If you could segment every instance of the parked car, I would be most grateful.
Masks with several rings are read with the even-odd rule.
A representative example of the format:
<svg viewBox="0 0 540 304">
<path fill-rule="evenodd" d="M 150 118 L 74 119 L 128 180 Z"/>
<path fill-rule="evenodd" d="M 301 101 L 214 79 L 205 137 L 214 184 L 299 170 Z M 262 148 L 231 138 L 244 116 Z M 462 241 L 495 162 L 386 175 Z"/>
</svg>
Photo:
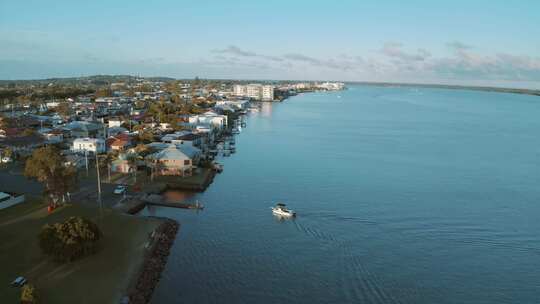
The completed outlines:
<svg viewBox="0 0 540 304">
<path fill-rule="evenodd" d="M 12 158 L 8 157 L 2 157 L 1 160 L 2 163 L 8 163 L 12 162 Z"/>
<path fill-rule="evenodd" d="M 11 286 L 16 287 L 21 287 L 27 283 L 27 279 L 21 276 L 18 276 L 11 284 Z"/>
<path fill-rule="evenodd" d="M 118 195 L 125 194 L 127 191 L 127 186 L 125 185 L 118 185 L 113 191 L 113 193 Z"/>
</svg>

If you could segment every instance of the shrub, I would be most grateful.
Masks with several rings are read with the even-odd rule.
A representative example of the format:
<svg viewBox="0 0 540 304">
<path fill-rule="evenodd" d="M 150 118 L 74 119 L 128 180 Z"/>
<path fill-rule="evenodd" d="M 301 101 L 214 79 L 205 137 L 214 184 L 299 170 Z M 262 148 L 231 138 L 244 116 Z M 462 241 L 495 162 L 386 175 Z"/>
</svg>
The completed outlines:
<svg viewBox="0 0 540 304">
<path fill-rule="evenodd" d="M 56 223 L 52 225 L 47 224 L 43 227 L 39 237 L 40 246 L 43 252 L 61 262 L 69 262 L 96 252 L 98 248 L 98 242 L 102 235 L 96 224 L 82 217 L 71 217 L 62 223 Z"/>
<path fill-rule="evenodd" d="M 38 300 L 36 288 L 33 285 L 27 284 L 22 287 L 21 292 L 21 303 L 26 304 L 33 304 L 38 303 Z"/>
</svg>

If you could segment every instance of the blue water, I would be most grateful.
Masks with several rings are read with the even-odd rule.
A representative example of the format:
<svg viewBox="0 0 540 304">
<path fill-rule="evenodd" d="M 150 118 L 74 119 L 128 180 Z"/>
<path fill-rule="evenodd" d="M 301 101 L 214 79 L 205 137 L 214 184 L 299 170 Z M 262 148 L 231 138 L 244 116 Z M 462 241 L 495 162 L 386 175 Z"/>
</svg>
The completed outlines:
<svg viewBox="0 0 540 304">
<path fill-rule="evenodd" d="M 388 88 L 368 86 L 353 86 L 345 92 L 306 94 L 294 97 L 281 104 L 263 104 L 261 112 L 249 116 L 246 129 L 237 137 L 237 153 L 223 160 L 225 170 L 207 191 L 195 197 L 207 205 L 203 212 L 158 208 L 146 209 L 146 214 L 173 217 L 182 224 L 162 279 L 153 296 L 154 303 L 540 303 L 540 97 L 475 91 L 419 88 Z M 298 212 L 297 220 L 278 221 L 268 209 L 277 201 L 283 201 Z"/>
</svg>

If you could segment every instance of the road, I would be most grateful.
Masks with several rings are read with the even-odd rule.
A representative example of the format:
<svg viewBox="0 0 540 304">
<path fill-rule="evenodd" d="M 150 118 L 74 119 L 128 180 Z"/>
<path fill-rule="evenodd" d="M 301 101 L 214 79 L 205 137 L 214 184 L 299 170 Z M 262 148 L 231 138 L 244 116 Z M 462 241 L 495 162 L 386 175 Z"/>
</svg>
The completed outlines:
<svg viewBox="0 0 540 304">
<path fill-rule="evenodd" d="M 34 180 L 27 179 L 23 174 L 23 168 L 21 164 L 10 164 L 0 166 L 0 191 L 15 192 L 35 196 L 41 196 L 43 192 L 43 188 L 42 184 Z M 76 192 L 71 194 L 71 203 L 79 203 L 91 206 L 93 205 L 98 206 L 98 190 L 95 170 L 90 170 L 87 175 L 83 167 L 80 173 L 79 178 L 79 188 Z M 103 206 L 112 207 L 122 199 L 124 195 L 116 195 L 112 193 L 117 184 L 106 183 L 107 177 L 103 171 L 102 176 L 101 190 Z M 128 192 L 127 195 L 133 194 Z"/>
</svg>

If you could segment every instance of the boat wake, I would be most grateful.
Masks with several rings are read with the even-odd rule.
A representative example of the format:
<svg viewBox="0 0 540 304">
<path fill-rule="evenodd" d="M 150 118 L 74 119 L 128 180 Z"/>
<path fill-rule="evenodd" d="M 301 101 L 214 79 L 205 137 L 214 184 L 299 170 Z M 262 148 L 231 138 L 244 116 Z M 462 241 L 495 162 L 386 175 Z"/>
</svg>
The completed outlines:
<svg viewBox="0 0 540 304">
<path fill-rule="evenodd" d="M 323 242 L 330 247 L 332 252 L 335 252 L 332 257 L 337 263 L 340 270 L 337 279 L 341 292 L 346 299 L 348 303 L 371 303 L 380 304 L 395 303 L 397 304 L 409 302 L 408 299 L 412 300 L 421 298 L 421 290 L 413 287 L 405 287 L 386 278 L 384 280 L 371 271 L 366 261 L 376 260 L 376 257 L 370 256 L 369 251 L 358 249 L 358 244 L 354 241 L 345 240 L 337 235 L 325 232 L 323 228 L 314 228 L 305 219 L 313 220 L 314 218 L 320 223 L 319 227 L 324 227 L 329 224 L 335 225 L 334 221 L 351 221 L 367 225 L 376 225 L 376 222 L 371 221 L 356 217 L 346 217 L 335 214 L 322 214 L 303 214 L 302 219 L 293 222 L 297 230 L 314 239 Z M 396 290 L 399 290 L 400 298 L 396 297 Z"/>
</svg>

